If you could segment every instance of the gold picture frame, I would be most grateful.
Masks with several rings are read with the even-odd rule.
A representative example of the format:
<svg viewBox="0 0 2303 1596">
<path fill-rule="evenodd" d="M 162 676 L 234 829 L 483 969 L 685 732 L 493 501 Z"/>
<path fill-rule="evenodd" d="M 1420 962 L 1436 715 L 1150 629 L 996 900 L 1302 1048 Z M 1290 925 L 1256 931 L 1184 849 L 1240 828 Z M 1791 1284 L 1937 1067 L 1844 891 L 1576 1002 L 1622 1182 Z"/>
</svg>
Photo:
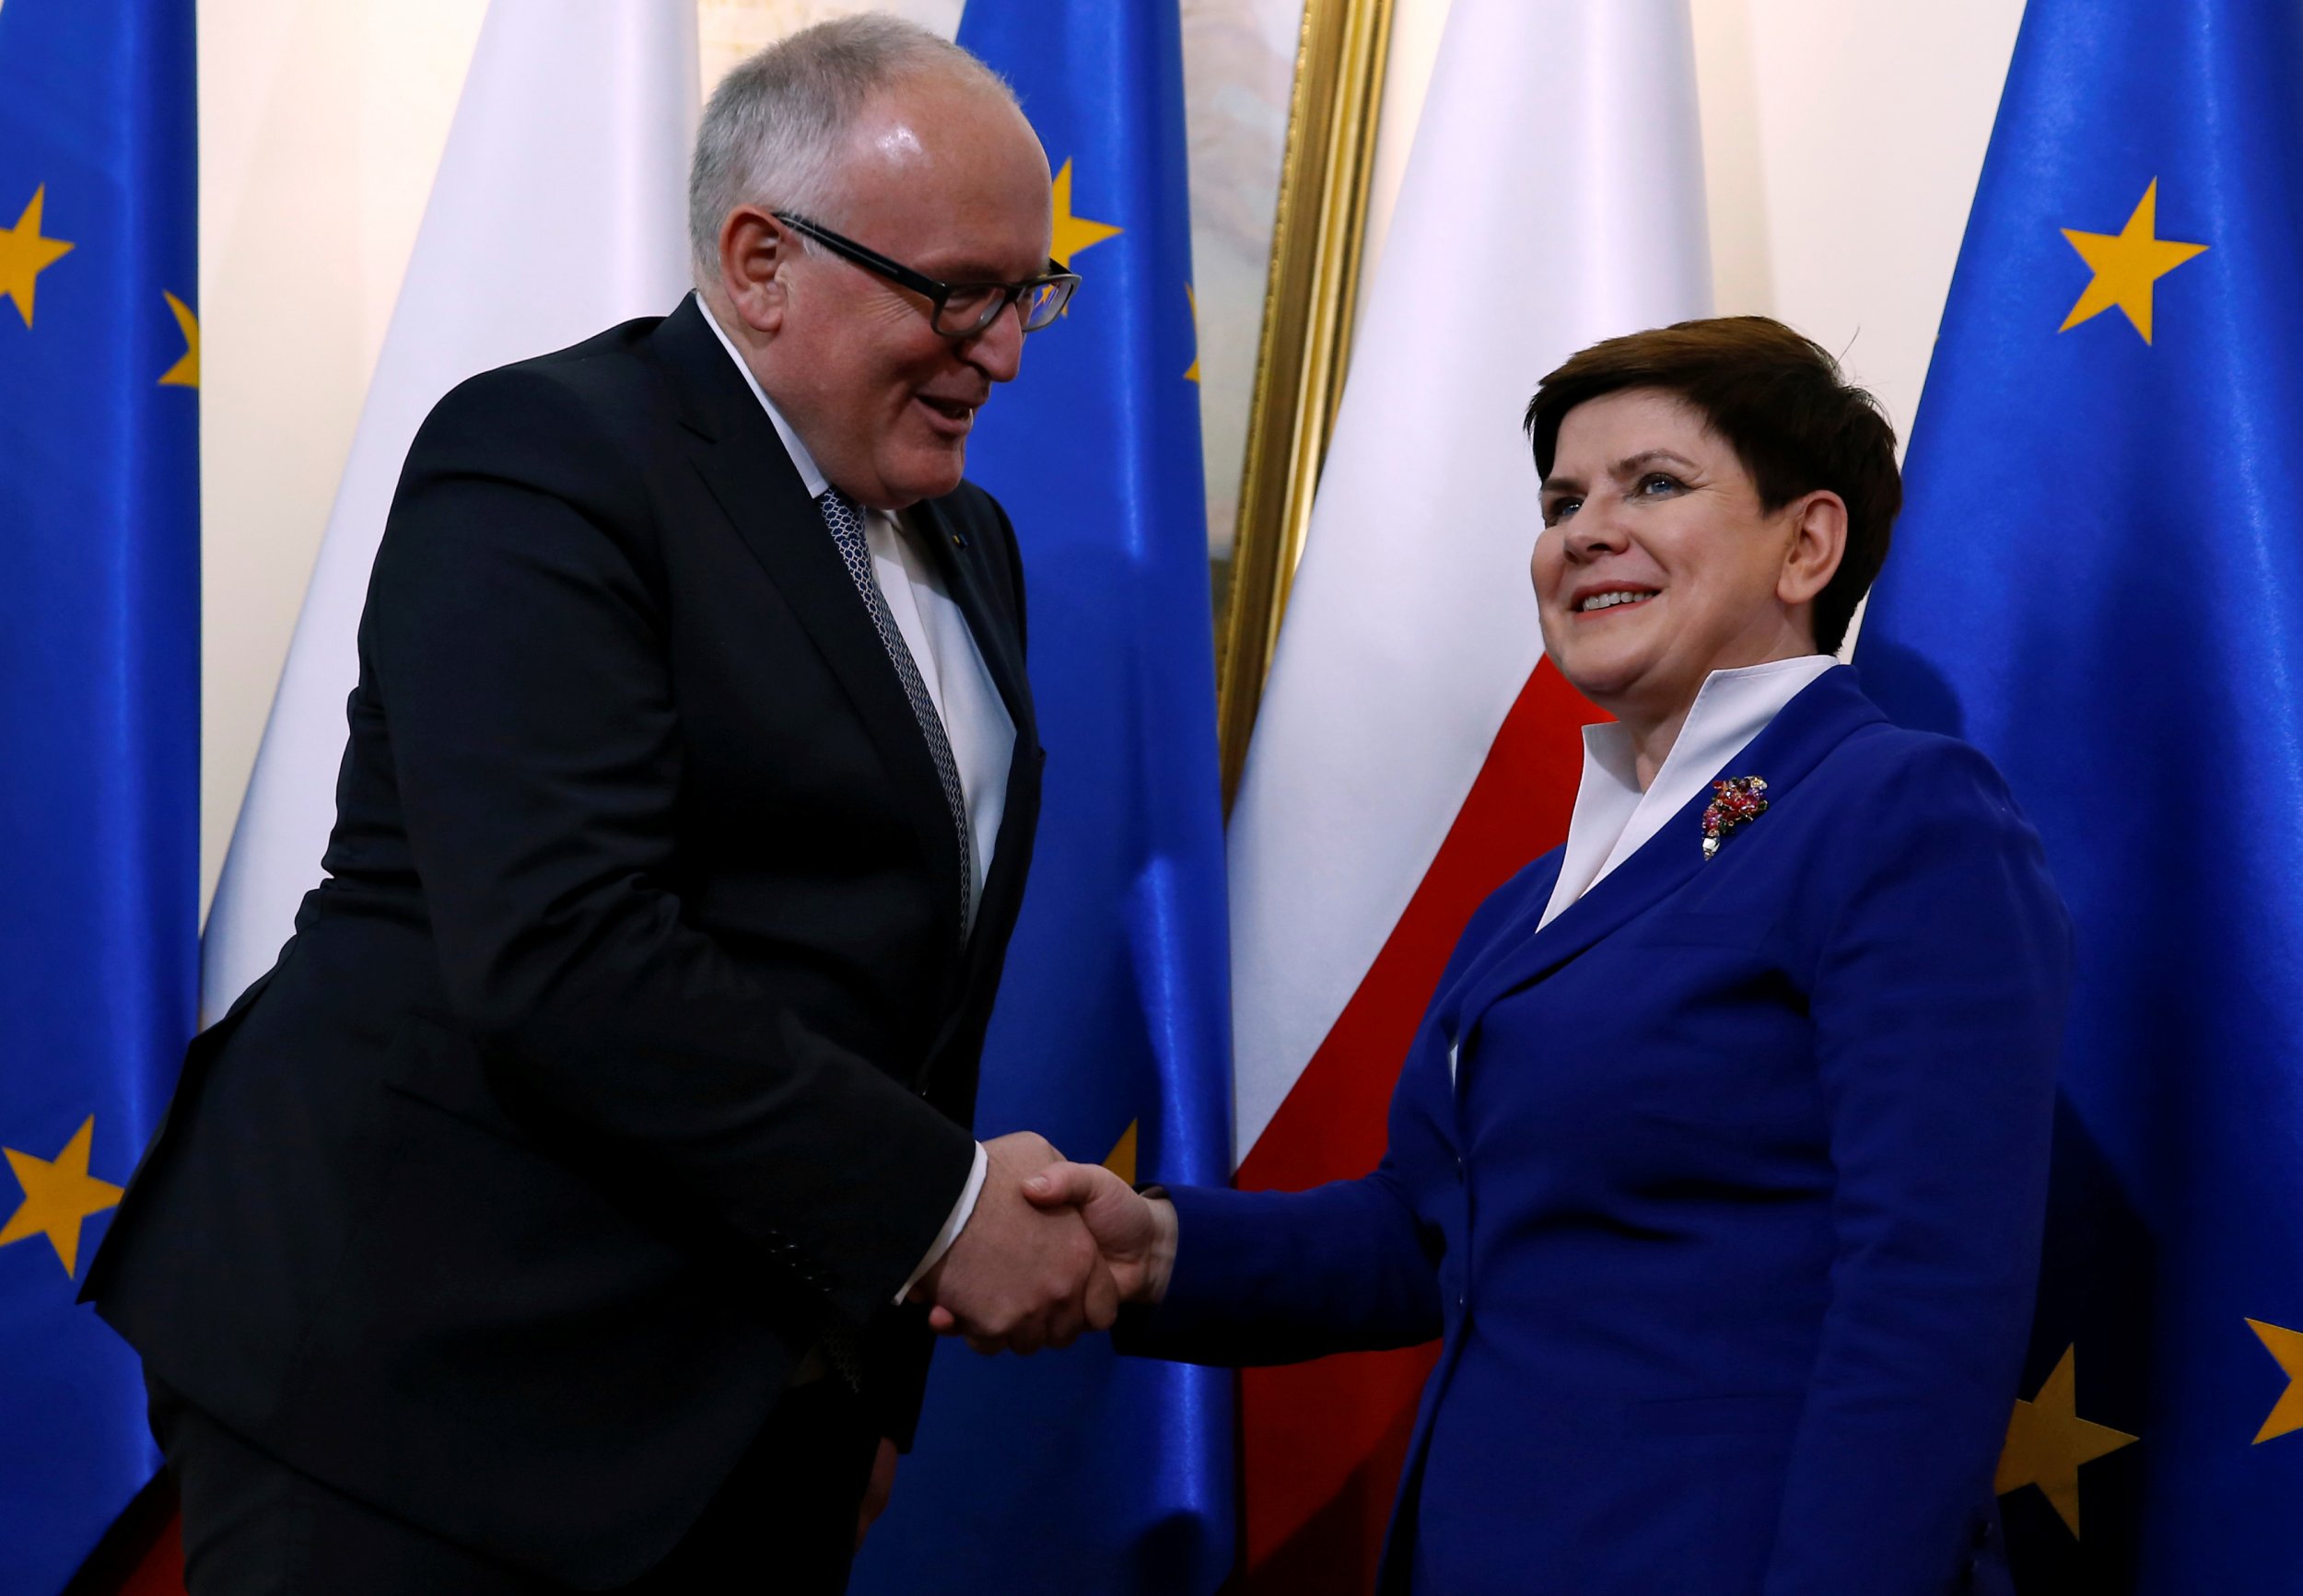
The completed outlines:
<svg viewBox="0 0 2303 1596">
<path fill-rule="evenodd" d="M 1230 577 L 1219 623 L 1219 716 L 1223 801 L 1227 811 L 1236 790 L 1296 565 L 1303 553 L 1314 493 L 1339 401 L 1350 351 L 1394 0 L 1306 0 L 1292 95 Z"/>
</svg>

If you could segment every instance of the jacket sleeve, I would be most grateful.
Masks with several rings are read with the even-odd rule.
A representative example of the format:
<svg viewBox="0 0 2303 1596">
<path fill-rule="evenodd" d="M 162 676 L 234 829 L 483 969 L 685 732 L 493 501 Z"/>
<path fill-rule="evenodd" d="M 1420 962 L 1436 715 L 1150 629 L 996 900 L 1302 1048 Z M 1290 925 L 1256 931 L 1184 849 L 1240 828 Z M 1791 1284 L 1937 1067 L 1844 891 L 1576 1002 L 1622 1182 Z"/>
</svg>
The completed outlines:
<svg viewBox="0 0 2303 1596">
<path fill-rule="evenodd" d="M 1372 1174 L 1294 1193 L 1182 1188 L 1172 1191 L 1179 1218 L 1176 1254 L 1166 1296 L 1155 1310 L 1125 1311 L 1114 1339 L 1122 1352 L 1240 1368 L 1297 1362 L 1334 1354 L 1420 1345 L 1444 1334 L 1438 1271 L 1446 1248 L 1444 1229 L 1416 1208 L 1402 1149 L 1420 1145 L 1403 1129 L 1409 1113 L 1403 1085 L 1394 1090 L 1386 1151 Z M 1496 937 L 1557 874 L 1548 855 L 1489 897 L 1471 915 L 1442 973 L 1406 1067 L 1416 1068 L 1449 991 Z"/>
<path fill-rule="evenodd" d="M 671 624 L 648 575 L 659 554 L 637 452 L 552 376 L 515 367 L 474 379 L 441 402 L 413 447 L 374 569 L 360 638 L 363 672 L 381 706 L 399 796 L 454 1024 L 480 1045 L 499 1096 L 605 1153 L 597 1161 L 660 1195 L 673 1192 L 704 1233 L 731 1233 L 858 1322 L 887 1302 L 929 1245 L 970 1174 L 973 1138 L 885 1073 L 809 1029 L 801 999 L 825 979 L 799 959 L 737 958 L 692 923 L 675 884 L 684 759 L 667 658 Z"/>
<path fill-rule="evenodd" d="M 1851 844 L 1818 880 L 1847 883 L 1819 949 L 1810 999 L 1836 1180 L 1829 1304 L 1794 1439 L 1766 1596 L 1940 1596 L 1973 1555 L 2010 1414 L 2035 1292 L 2044 1211 L 2054 1082 L 2071 973 L 2070 926 L 2035 834 L 1984 758 L 1967 747 L 1932 739 L 1844 831 Z"/>
<path fill-rule="evenodd" d="M 1171 1193 L 1178 1218 L 1178 1248 L 1166 1296 L 1155 1310 L 1124 1314 L 1115 1343 L 1124 1352 L 1181 1361 L 1236 1367 L 1297 1362 L 1336 1352 L 1410 1346 L 1436 1338 L 1443 1329 L 1434 1261 L 1437 1239 L 1424 1236 L 1389 1159 L 1373 1174 L 1294 1194 L 1179 1187 Z"/>
</svg>

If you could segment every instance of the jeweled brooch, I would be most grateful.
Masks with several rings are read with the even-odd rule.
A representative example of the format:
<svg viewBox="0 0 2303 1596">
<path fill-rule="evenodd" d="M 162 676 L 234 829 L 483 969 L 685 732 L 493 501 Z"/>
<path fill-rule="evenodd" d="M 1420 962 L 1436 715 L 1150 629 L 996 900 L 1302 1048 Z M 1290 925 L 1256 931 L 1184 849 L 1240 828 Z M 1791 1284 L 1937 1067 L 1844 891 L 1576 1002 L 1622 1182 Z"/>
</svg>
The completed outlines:
<svg viewBox="0 0 2303 1596">
<path fill-rule="evenodd" d="M 1714 796 L 1703 814 L 1701 822 L 1704 838 L 1702 845 L 1703 857 L 1708 861 L 1717 854 L 1724 835 L 1765 812 L 1770 805 L 1764 796 L 1768 783 L 1758 775 L 1720 779 L 1712 784 Z"/>
</svg>

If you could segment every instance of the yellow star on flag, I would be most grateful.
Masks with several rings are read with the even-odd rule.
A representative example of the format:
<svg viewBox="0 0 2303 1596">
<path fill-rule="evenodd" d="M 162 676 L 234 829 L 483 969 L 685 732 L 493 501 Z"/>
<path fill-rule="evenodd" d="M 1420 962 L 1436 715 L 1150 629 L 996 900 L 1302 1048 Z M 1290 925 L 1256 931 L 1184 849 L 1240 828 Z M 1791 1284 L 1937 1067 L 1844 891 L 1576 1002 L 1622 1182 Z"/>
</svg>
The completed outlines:
<svg viewBox="0 0 2303 1596">
<path fill-rule="evenodd" d="M 1112 1151 L 1104 1161 L 1105 1166 L 1131 1186 L 1137 1183 L 1140 1119 L 1130 1122 Z"/>
<path fill-rule="evenodd" d="M 44 184 L 39 187 L 12 229 L 0 230 L 0 297 L 13 298 L 27 328 L 33 324 L 35 282 L 39 274 L 74 248 L 72 243 L 41 236 L 41 218 L 44 202 Z"/>
<path fill-rule="evenodd" d="M 1187 284 L 1186 291 L 1191 310 L 1195 340 L 1195 354 L 1194 360 L 1184 375 L 1186 379 L 1197 383 L 1201 380 L 1199 361 L 1197 349 L 1198 332 L 1196 294 L 1191 285 Z"/>
<path fill-rule="evenodd" d="M 83 1220 L 117 1206 L 123 1188 L 88 1175 L 94 1118 L 90 1116 L 52 1161 L 11 1148 L 1 1148 L 24 1193 L 24 1200 L 0 1231 L 0 1246 L 45 1234 L 68 1275 L 76 1276 L 76 1257 Z"/>
<path fill-rule="evenodd" d="M 163 295 L 186 343 L 186 353 L 158 379 L 158 385 L 199 388 L 200 332 L 195 316 L 176 296 L 164 290 Z"/>
<path fill-rule="evenodd" d="M 1054 220 L 1050 256 L 1059 265 L 1070 270 L 1073 254 L 1120 234 L 1123 228 L 1075 216 L 1072 209 L 1072 161 L 1068 158 L 1053 180 L 1052 195 Z"/>
<path fill-rule="evenodd" d="M 2079 1417 L 2075 1414 L 2075 1346 L 2068 1348 L 2032 1400 L 2017 1402 L 1994 1483 L 1995 1494 L 2005 1495 L 2028 1484 L 2037 1485 L 2059 1513 L 2075 1539 L 2080 1533 L 2078 1472 L 2081 1465 L 2133 1443 L 2139 1438 Z"/>
<path fill-rule="evenodd" d="M 2153 286 L 2157 280 L 2208 249 L 2206 245 L 2164 240 L 2155 237 L 2157 178 L 2153 179 L 2119 236 L 2104 235 L 2064 228 L 2062 233 L 2095 274 L 2058 332 L 2066 331 L 2117 305 L 2148 345 L 2153 339 Z"/>
<path fill-rule="evenodd" d="M 2246 1321 L 2286 1375 L 2290 1382 L 2254 1439 L 2254 1445 L 2303 1429 L 2303 1333 L 2251 1319 Z"/>
</svg>

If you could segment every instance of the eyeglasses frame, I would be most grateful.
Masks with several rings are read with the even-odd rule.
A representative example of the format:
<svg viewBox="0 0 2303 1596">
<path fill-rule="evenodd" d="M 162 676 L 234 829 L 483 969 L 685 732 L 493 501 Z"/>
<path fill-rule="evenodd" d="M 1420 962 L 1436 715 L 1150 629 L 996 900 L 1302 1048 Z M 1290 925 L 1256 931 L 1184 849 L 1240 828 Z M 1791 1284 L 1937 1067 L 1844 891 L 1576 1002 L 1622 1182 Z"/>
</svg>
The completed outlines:
<svg viewBox="0 0 2303 1596">
<path fill-rule="evenodd" d="M 1064 283 L 1069 285 L 1056 316 L 1038 327 L 1023 326 L 1024 332 L 1043 330 L 1062 314 L 1081 283 L 1080 275 L 1061 269 L 1051 258 L 1048 272 L 1016 283 L 981 282 L 946 283 L 934 279 L 836 232 L 793 213 L 780 210 L 770 213 L 778 222 L 844 258 L 930 301 L 929 322 L 938 334 L 957 342 L 976 337 L 993 325 L 1007 309 L 1035 289 Z M 975 326 L 960 332 L 942 328 L 941 320 L 950 298 L 964 290 L 999 289 L 1000 297 Z"/>
</svg>

